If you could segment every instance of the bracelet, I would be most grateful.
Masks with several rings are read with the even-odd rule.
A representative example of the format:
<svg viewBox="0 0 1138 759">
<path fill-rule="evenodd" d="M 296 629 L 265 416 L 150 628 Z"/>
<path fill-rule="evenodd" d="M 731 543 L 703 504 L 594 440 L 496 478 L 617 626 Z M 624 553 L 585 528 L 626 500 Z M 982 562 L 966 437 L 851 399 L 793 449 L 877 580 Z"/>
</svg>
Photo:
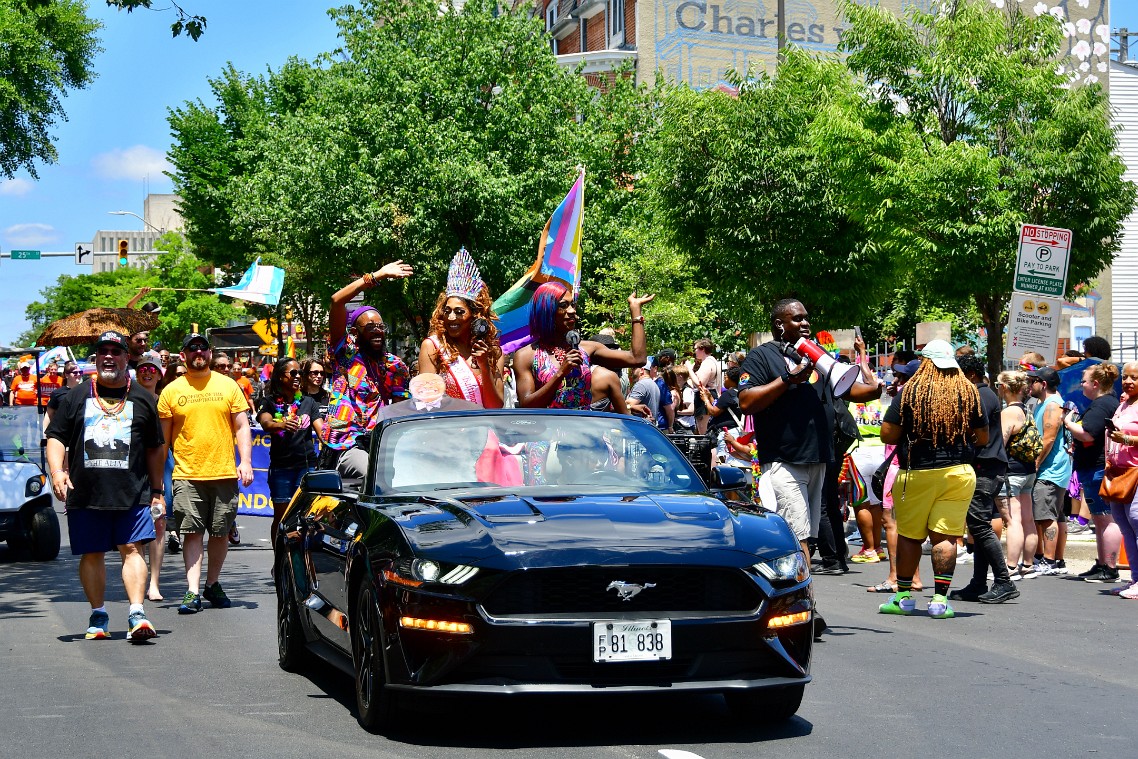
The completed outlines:
<svg viewBox="0 0 1138 759">
<path fill-rule="evenodd" d="M 156 495 L 164 497 L 164 488 L 151 488 L 150 493 L 152 497 Z"/>
<path fill-rule="evenodd" d="M 642 314 L 641 316 L 632 318 L 631 320 L 631 324 L 641 324 L 641 325 L 645 324 L 645 318 Z"/>
<path fill-rule="evenodd" d="M 369 289 L 373 288 L 378 284 L 373 274 L 369 272 L 370 273 L 365 273 L 362 277 L 365 289 Z"/>
</svg>

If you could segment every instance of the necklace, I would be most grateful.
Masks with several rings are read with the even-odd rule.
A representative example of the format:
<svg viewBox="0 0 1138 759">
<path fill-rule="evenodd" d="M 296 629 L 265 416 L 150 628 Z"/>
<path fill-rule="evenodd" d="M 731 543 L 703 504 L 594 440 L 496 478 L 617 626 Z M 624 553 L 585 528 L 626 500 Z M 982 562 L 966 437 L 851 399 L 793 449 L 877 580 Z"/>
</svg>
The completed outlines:
<svg viewBox="0 0 1138 759">
<path fill-rule="evenodd" d="M 296 417 L 299 406 L 303 397 L 302 393 L 298 391 L 294 393 L 292 402 L 288 407 L 288 412 L 287 417 L 291 419 Z M 274 418 L 277 422 L 285 419 L 284 406 L 283 402 L 276 402 L 277 399 L 274 399 L 276 410 Z M 284 437 L 286 431 L 282 429 L 277 433 L 279 437 Z"/>
<path fill-rule="evenodd" d="M 96 377 L 91 377 L 91 395 L 96 401 L 105 416 L 112 418 L 117 417 L 121 412 L 125 406 L 129 392 L 131 380 L 128 374 L 126 387 L 123 396 L 113 407 L 109 407 L 98 394 Z"/>
</svg>

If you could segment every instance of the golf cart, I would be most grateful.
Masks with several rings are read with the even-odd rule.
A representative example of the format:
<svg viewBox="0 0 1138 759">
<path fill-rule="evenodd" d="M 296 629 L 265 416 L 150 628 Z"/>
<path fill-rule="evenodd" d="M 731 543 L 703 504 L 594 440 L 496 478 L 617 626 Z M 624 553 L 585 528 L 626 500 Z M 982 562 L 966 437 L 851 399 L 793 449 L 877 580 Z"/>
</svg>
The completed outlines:
<svg viewBox="0 0 1138 759">
<path fill-rule="evenodd" d="M 5 540 L 17 558 L 30 558 L 37 561 L 50 561 L 58 555 L 61 542 L 60 525 L 47 477 L 41 406 L 0 406 L 0 540 Z M 39 376 L 39 351 L 33 350 L 0 352 L 0 362 L 31 353 L 35 356 L 36 376 Z"/>
</svg>

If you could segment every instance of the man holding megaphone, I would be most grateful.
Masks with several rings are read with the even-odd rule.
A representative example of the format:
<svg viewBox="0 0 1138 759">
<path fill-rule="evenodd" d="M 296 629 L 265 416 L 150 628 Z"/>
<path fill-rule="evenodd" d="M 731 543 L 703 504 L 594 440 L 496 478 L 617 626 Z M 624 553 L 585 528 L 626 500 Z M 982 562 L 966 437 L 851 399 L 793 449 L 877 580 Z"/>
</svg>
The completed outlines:
<svg viewBox="0 0 1138 759">
<path fill-rule="evenodd" d="M 776 302 L 771 313 L 772 340 L 751 350 L 741 365 L 739 401 L 742 411 L 753 416 L 757 454 L 763 471 L 759 495 L 787 521 L 808 556 L 807 540 L 818 536 L 826 466 L 835 460 L 833 441 L 835 399 L 863 402 L 880 396 L 880 384 L 872 374 L 850 365 L 839 364 L 812 340 L 808 311 L 799 300 L 788 298 Z M 809 382 L 816 373 L 819 381 Z"/>
</svg>

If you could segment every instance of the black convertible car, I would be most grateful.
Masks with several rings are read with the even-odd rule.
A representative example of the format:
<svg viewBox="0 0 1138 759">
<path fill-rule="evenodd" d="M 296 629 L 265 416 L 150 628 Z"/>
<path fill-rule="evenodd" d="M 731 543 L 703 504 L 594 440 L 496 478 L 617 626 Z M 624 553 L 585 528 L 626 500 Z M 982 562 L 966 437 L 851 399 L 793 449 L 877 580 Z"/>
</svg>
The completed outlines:
<svg viewBox="0 0 1138 759">
<path fill-rule="evenodd" d="M 344 483 L 334 470 L 308 473 L 283 519 L 275 561 L 280 665 L 292 672 L 315 654 L 354 675 L 360 723 L 371 731 L 387 727 L 402 693 L 482 694 L 657 692 L 719 692 L 751 718 L 785 719 L 797 711 L 809 676 L 814 598 L 807 563 L 785 521 L 752 505 L 715 497 L 740 485 L 741 471 L 718 467 L 707 486 L 673 445 L 652 426 L 627 416 L 542 410 L 479 411 L 409 415 L 381 423 L 371 435 L 369 472 L 362 483 Z"/>
</svg>

